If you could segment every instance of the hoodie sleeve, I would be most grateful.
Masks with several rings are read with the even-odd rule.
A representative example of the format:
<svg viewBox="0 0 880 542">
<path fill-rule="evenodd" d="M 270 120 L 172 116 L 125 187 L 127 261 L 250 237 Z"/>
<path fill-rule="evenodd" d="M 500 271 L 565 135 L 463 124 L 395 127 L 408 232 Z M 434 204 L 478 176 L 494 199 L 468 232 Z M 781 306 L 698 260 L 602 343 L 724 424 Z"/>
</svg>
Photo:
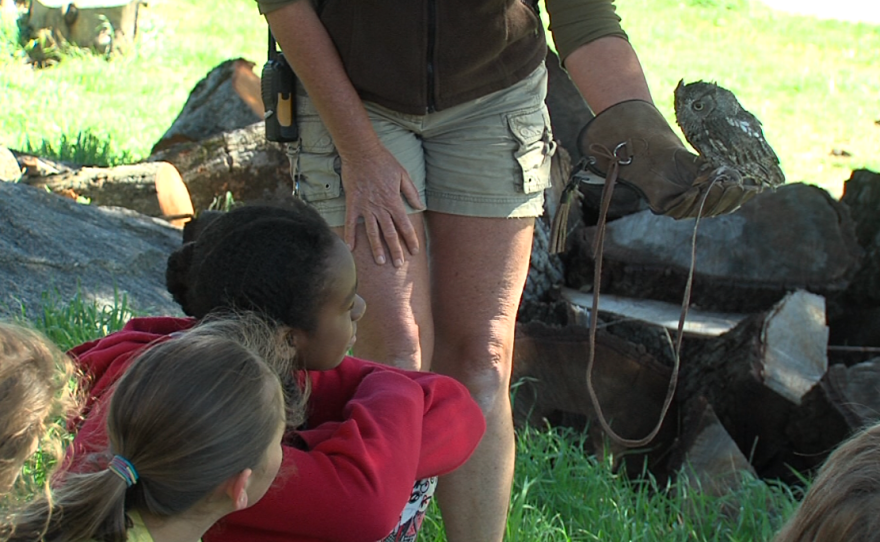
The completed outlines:
<svg viewBox="0 0 880 542">
<path fill-rule="evenodd" d="M 418 479 L 445 474 L 457 468 L 469 458 L 479 443 L 485 431 L 485 420 L 479 407 L 464 386 L 453 378 L 429 372 L 407 371 L 347 356 L 340 366 L 332 371 L 310 372 L 313 387 L 310 402 L 309 426 L 318 430 L 323 422 L 340 420 L 340 412 L 365 375 L 378 371 L 390 371 L 403 375 L 420 386 L 424 394 L 425 408 L 422 426 L 419 466 L 416 475 Z"/>
<path fill-rule="evenodd" d="M 319 540 L 327 542 L 374 542 L 386 536 L 396 524 L 416 480 L 425 397 L 421 387 L 411 379 L 393 371 L 374 371 L 364 377 L 353 397 L 343 408 L 344 421 L 324 423 L 316 429 L 300 432 L 310 449 L 306 451 L 285 447 L 281 473 L 267 494 L 252 507 L 229 515 L 203 537 L 206 542 L 230 542 L 235 540 L 288 541 Z"/>
</svg>

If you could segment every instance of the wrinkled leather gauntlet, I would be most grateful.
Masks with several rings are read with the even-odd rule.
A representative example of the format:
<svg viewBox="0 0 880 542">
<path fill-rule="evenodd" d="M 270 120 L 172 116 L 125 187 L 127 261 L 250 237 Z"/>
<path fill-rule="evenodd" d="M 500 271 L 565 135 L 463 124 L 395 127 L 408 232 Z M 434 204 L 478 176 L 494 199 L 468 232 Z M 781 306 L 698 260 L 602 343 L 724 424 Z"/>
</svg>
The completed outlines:
<svg viewBox="0 0 880 542">
<path fill-rule="evenodd" d="M 654 105 L 643 100 L 632 100 L 619 103 L 603 111 L 586 125 L 579 135 L 578 146 L 586 160 L 585 168 L 594 174 L 605 178 L 614 159 L 619 163 L 618 183 L 632 189 L 643 198 L 654 213 L 679 218 L 714 216 L 731 212 L 763 190 L 757 186 L 746 186 L 716 174 L 703 158 L 687 150 L 681 141 Z M 699 207 L 706 197 L 701 213 Z"/>
</svg>

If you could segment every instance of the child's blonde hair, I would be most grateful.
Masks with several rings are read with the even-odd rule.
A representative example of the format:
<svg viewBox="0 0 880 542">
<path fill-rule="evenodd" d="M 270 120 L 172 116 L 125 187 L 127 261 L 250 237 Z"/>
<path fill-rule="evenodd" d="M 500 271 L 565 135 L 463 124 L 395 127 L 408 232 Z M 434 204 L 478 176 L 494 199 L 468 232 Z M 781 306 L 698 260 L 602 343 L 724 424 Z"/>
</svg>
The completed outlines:
<svg viewBox="0 0 880 542">
<path fill-rule="evenodd" d="M 71 380 L 75 370 L 72 362 L 59 349 L 40 333 L 23 325 L 0 320 L 0 495 L 7 493 L 13 486 L 22 466 L 39 444 L 44 453 L 58 458 L 61 447 L 60 435 L 55 430 L 52 438 L 45 438 L 50 427 L 62 429 L 64 416 L 71 413 L 75 402 Z"/>
<path fill-rule="evenodd" d="M 279 380 L 262 356 L 272 348 L 275 333 L 261 319 L 244 317 L 206 322 L 180 335 L 153 345 L 139 354 L 116 385 L 109 404 L 107 422 L 109 449 L 98 456 L 94 472 L 78 473 L 64 472 L 64 482 L 45 498 L 35 500 L 14 513 L 6 526 L 0 525 L 0 538 L 18 542 L 41 540 L 67 542 L 96 539 L 108 542 L 125 542 L 130 521 L 125 513 L 133 509 L 164 517 L 176 516 L 190 510 L 225 480 L 247 468 L 256 469 L 266 458 L 266 451 L 286 420 L 283 391 Z M 127 476 L 120 474 L 118 464 L 128 465 Z"/>
<path fill-rule="evenodd" d="M 800 506 L 773 542 L 880 542 L 880 423 L 860 432 L 842 444 L 829 457 L 818 473 Z"/>
</svg>

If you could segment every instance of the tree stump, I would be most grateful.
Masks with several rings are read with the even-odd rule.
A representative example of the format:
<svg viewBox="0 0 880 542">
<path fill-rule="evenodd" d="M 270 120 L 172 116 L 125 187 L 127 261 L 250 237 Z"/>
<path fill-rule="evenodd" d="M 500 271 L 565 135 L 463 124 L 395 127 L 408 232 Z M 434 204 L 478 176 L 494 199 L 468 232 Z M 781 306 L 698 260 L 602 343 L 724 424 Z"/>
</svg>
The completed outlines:
<svg viewBox="0 0 880 542">
<path fill-rule="evenodd" d="M 42 29 L 50 29 L 56 41 L 67 42 L 80 47 L 91 48 L 102 54 L 107 54 L 113 51 L 123 51 L 134 42 L 137 32 L 138 10 L 144 0 L 82 0 L 78 3 L 54 0 L 32 0 L 27 24 L 33 37 Z"/>
<path fill-rule="evenodd" d="M 216 135 L 246 127 L 263 120 L 264 112 L 260 90 L 260 77 L 253 72 L 255 64 L 242 58 L 225 61 L 213 69 L 195 86 L 173 124 L 153 147 L 151 155 L 176 143 L 200 141 Z"/>
<path fill-rule="evenodd" d="M 172 224 L 180 226 L 193 214 L 193 207 L 187 190 L 180 175 L 173 165 L 166 162 L 155 162 L 119 166 L 108 168 L 84 167 L 46 176 L 29 176 L 22 179 L 21 183 L 40 188 L 47 188 L 57 194 L 73 199 L 86 198 L 95 205 L 124 207 L 152 217 L 168 217 Z"/>
</svg>

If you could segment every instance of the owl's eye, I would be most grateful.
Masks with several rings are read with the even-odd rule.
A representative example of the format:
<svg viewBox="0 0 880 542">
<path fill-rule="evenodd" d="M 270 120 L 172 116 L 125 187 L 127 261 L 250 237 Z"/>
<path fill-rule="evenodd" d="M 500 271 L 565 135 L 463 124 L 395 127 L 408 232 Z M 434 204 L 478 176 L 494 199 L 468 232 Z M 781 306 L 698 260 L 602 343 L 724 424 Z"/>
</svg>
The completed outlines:
<svg viewBox="0 0 880 542">
<path fill-rule="evenodd" d="M 701 111 L 703 108 L 704 107 L 702 103 L 700 102 L 695 102 L 693 105 L 693 109 L 697 111 Z"/>
</svg>

